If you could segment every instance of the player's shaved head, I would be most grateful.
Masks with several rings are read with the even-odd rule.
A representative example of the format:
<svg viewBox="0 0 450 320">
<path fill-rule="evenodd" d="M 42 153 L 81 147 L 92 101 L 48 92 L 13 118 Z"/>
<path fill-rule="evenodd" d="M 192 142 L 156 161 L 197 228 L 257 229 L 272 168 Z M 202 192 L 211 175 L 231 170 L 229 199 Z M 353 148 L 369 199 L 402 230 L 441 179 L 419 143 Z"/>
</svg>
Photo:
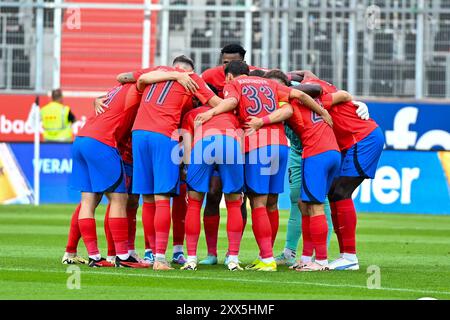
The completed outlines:
<svg viewBox="0 0 450 320">
<path fill-rule="evenodd" d="M 266 73 L 265 73 L 264 77 L 270 79 L 276 80 L 285 85 L 285 86 L 289 86 L 291 85 L 288 77 L 285 73 L 280 70 L 272 70 Z"/>
<path fill-rule="evenodd" d="M 231 61 L 225 68 L 225 73 L 227 77 L 230 73 L 233 77 L 238 77 L 243 75 L 247 75 L 247 77 L 250 73 L 249 67 L 245 62 L 241 61 Z"/>
<path fill-rule="evenodd" d="M 225 46 L 221 51 L 221 54 L 222 64 L 226 65 L 227 64 L 232 61 L 244 61 L 246 53 L 246 50 L 239 44 L 233 43 L 235 44 L 230 44 Z"/>
<path fill-rule="evenodd" d="M 177 57 L 176 57 L 173 62 L 173 66 L 175 67 L 179 67 L 187 71 L 192 71 L 196 68 L 195 67 L 193 60 L 188 57 L 184 55 L 182 55 Z"/>
</svg>

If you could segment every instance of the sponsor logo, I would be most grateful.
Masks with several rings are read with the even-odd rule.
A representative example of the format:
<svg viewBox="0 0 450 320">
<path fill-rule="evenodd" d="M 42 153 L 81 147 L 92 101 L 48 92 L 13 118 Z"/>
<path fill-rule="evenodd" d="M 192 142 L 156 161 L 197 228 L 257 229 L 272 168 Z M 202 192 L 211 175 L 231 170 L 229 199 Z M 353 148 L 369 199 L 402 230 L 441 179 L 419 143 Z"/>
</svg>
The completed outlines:
<svg viewBox="0 0 450 320">
<path fill-rule="evenodd" d="M 360 203 L 365 204 L 369 204 L 373 201 L 383 204 L 393 204 L 400 201 L 400 204 L 405 205 L 411 204 L 411 192 L 413 183 L 419 179 L 422 171 L 417 167 L 411 168 L 403 168 L 399 171 L 393 167 L 389 166 L 383 166 L 378 169 L 374 180 L 365 180 L 355 192 L 353 196 L 354 199 L 359 198 Z"/>
<path fill-rule="evenodd" d="M 426 132 L 419 138 L 417 131 L 410 131 L 410 126 L 418 123 L 419 109 L 415 107 L 410 106 L 401 109 L 397 112 L 394 119 L 393 130 L 386 131 L 386 145 L 397 150 L 405 150 L 413 148 L 420 150 L 430 150 L 439 147 L 450 151 L 450 133 L 444 130 L 431 130 Z"/>
</svg>

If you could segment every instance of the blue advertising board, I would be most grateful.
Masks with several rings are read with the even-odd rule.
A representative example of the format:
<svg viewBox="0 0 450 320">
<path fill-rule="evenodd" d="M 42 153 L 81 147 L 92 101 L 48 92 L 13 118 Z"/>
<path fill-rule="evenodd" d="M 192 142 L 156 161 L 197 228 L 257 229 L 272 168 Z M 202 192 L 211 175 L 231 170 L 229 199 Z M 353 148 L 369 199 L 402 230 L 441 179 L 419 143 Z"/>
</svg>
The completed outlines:
<svg viewBox="0 0 450 320">
<path fill-rule="evenodd" d="M 414 213 L 433 214 L 450 214 L 450 200 L 449 183 L 444 166 L 447 165 L 448 174 L 450 174 L 450 163 L 444 159 L 450 159 L 450 152 L 395 151 L 385 150 L 383 154 L 374 180 L 366 180 L 355 193 L 354 197 L 357 210 L 361 212 Z M 70 175 L 72 170 L 71 145 L 61 144 L 42 144 L 41 149 L 41 160 L 39 164 L 41 175 L 41 203 L 77 203 L 80 199 L 79 194 L 68 187 Z M 27 180 L 32 184 L 33 178 L 33 144 L 11 144 L 10 146 Z M 280 195 L 280 209 L 290 209 L 290 203 L 288 182 L 286 177 L 284 194 Z"/>
<path fill-rule="evenodd" d="M 378 123 L 385 133 L 387 149 L 404 150 L 446 150 L 450 151 L 450 104 L 438 104 L 418 102 L 405 103 L 379 102 L 367 102 L 370 109 L 371 117 Z"/>
<path fill-rule="evenodd" d="M 450 104 L 439 104 L 416 102 L 368 102 L 372 118 L 376 120 L 385 133 L 386 139 L 386 149 L 383 153 L 375 179 L 365 181 L 355 193 L 355 205 L 359 211 L 372 212 L 450 214 L 449 178 L 450 174 L 450 152 L 416 151 L 417 150 L 450 150 Z M 70 175 L 72 171 L 71 144 L 42 144 L 39 166 L 41 174 L 41 203 L 78 203 L 80 198 L 78 193 L 68 188 Z M 28 185 L 33 185 L 33 145 L 29 143 L 16 143 L 9 146 Z M 290 205 L 288 181 L 286 176 L 285 193 L 280 196 L 280 209 L 288 209 Z"/>
<path fill-rule="evenodd" d="M 41 193 L 40 200 L 43 203 L 76 203 L 80 201 L 80 197 L 79 193 L 72 190 L 68 187 L 70 175 L 72 171 L 72 157 L 71 144 L 41 144 L 41 159 L 38 164 L 40 169 L 40 189 Z M 32 186 L 33 182 L 33 174 L 34 170 L 33 163 L 33 144 L 29 143 L 18 143 L 14 144 L 9 144 L 25 176 Z"/>
</svg>

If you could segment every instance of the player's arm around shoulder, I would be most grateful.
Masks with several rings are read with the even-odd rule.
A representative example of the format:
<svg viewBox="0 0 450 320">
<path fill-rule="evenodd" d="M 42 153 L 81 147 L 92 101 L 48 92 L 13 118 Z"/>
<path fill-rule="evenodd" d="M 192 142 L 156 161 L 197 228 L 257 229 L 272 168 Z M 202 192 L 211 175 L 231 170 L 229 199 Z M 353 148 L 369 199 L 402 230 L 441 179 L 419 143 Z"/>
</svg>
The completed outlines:
<svg viewBox="0 0 450 320">
<path fill-rule="evenodd" d="M 328 111 L 317 103 L 317 102 L 308 95 L 300 90 L 292 89 L 290 95 L 290 99 L 296 99 L 302 104 L 310 109 L 317 114 L 322 117 L 322 118 L 328 125 L 333 126 L 333 121 Z"/>
<path fill-rule="evenodd" d="M 143 91 L 146 86 L 157 83 L 169 81 L 176 81 L 182 85 L 188 92 L 194 93 L 198 88 L 198 86 L 194 80 L 190 77 L 190 73 L 184 72 L 174 71 L 155 70 L 142 74 L 137 81 L 137 87 L 139 91 Z"/>
<path fill-rule="evenodd" d="M 333 106 L 344 103 L 350 102 L 353 100 L 353 96 L 349 93 L 348 92 L 343 90 L 340 90 L 335 93 L 332 93 L 331 96 L 331 102 L 332 106 Z"/>
<path fill-rule="evenodd" d="M 334 93 L 325 95 L 323 98 L 324 102 L 324 107 L 327 108 L 333 106 L 338 106 L 347 103 L 352 102 L 355 107 L 355 112 L 357 116 L 363 120 L 370 120 L 370 115 L 368 105 L 363 102 L 357 101 L 353 101 L 354 97 L 346 91 L 341 90 Z"/>
<path fill-rule="evenodd" d="M 221 100 L 215 107 L 210 104 L 213 107 L 208 111 L 200 114 L 195 118 L 195 122 L 196 126 L 199 126 L 209 121 L 213 117 L 233 110 L 237 107 L 238 103 L 236 99 L 234 98 L 228 98 L 223 100 L 220 98 L 216 96 L 216 97 Z M 211 100 L 213 99 L 218 102 L 216 98 L 212 98 Z"/>
<path fill-rule="evenodd" d="M 247 121 L 244 126 L 246 130 L 246 135 L 251 135 L 263 127 L 269 125 L 282 122 L 287 120 L 292 117 L 293 113 L 293 108 L 291 104 L 284 102 L 280 102 L 279 108 L 269 115 L 262 118 L 251 116 L 247 119 Z"/>
</svg>

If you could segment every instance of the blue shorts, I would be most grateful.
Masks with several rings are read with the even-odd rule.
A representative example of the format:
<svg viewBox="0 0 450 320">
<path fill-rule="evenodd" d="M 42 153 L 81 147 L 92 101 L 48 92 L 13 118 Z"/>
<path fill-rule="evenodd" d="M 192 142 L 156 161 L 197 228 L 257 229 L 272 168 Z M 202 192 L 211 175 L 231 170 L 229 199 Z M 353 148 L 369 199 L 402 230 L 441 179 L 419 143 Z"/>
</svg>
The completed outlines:
<svg viewBox="0 0 450 320">
<path fill-rule="evenodd" d="M 339 176 L 346 177 L 353 177 L 374 178 L 380 157 L 383 150 L 385 141 L 383 133 L 381 129 L 377 128 L 367 137 L 354 145 L 344 153 L 342 155 L 342 163 Z"/>
<path fill-rule="evenodd" d="M 245 184 L 246 192 L 257 194 L 280 194 L 284 192 L 284 183 L 288 160 L 289 150 L 289 146 L 279 145 L 271 145 L 259 148 L 246 153 L 244 170 L 245 176 Z"/>
<path fill-rule="evenodd" d="M 302 177 L 301 200 L 307 203 L 316 203 L 314 204 L 324 203 L 331 187 L 333 181 L 339 173 L 341 156 L 339 151 L 329 151 L 303 159 L 302 164 Z"/>
<path fill-rule="evenodd" d="M 124 162 L 125 180 L 126 189 L 128 194 L 132 194 L 132 190 L 133 172 L 133 164 L 131 163 Z"/>
<path fill-rule="evenodd" d="M 224 194 L 238 193 L 242 192 L 244 184 L 244 172 L 243 157 L 240 145 L 238 141 L 232 137 L 220 135 L 206 137 L 196 143 L 191 154 L 191 163 L 188 168 L 186 181 L 190 190 L 205 193 L 209 191 L 211 177 L 213 176 L 215 171 L 217 171 L 222 181 L 222 190 Z"/>
<path fill-rule="evenodd" d="M 92 138 L 86 137 L 77 137 L 74 142 L 72 147 L 73 159 L 73 168 L 70 182 L 71 188 L 80 192 L 99 193 L 126 193 L 123 163 L 120 155 L 117 149 L 112 147 Z"/>
<path fill-rule="evenodd" d="M 133 172 L 133 193 L 145 195 L 164 194 L 179 195 L 179 182 L 180 177 L 179 173 L 181 160 L 179 143 L 164 135 L 157 133 L 139 130 L 133 132 L 132 137 L 133 163 L 134 161 Z"/>
</svg>

